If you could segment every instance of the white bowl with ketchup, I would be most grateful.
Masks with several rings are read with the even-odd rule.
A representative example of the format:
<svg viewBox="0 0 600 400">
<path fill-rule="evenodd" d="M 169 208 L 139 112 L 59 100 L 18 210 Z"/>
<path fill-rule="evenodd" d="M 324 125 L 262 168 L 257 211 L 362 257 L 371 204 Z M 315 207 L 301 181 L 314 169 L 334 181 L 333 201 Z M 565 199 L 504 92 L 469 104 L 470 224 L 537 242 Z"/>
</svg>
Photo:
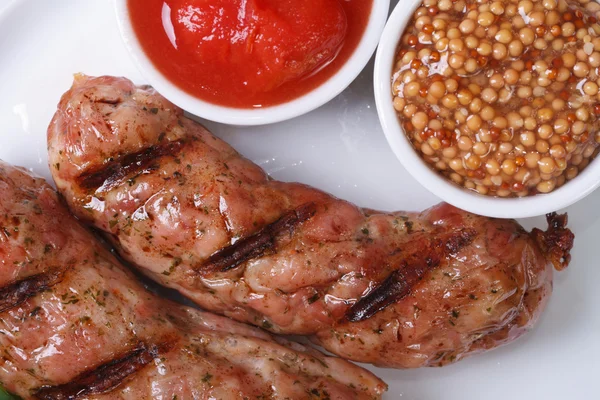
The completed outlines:
<svg viewBox="0 0 600 400">
<path fill-rule="evenodd" d="M 306 113 L 326 103 L 341 92 L 357 77 L 369 60 L 377 45 L 389 11 L 389 0 L 115 0 L 118 20 L 122 36 L 129 51 L 145 79 L 165 97 L 188 112 L 209 120 L 236 125 L 259 125 L 283 121 Z"/>
</svg>

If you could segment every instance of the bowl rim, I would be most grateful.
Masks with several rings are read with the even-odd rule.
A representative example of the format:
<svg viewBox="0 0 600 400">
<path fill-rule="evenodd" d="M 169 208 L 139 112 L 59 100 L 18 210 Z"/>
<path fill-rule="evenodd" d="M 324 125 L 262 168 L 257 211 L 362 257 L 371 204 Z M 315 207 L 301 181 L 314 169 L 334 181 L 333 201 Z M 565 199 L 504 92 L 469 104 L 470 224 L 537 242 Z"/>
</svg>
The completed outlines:
<svg viewBox="0 0 600 400">
<path fill-rule="evenodd" d="M 155 89 L 172 102 L 190 113 L 202 118 L 216 122 L 234 125 L 252 126 L 269 124 L 284 121 L 307 113 L 325 104 L 338 95 L 349 86 L 365 67 L 375 51 L 388 16 L 390 0 L 374 0 L 368 22 L 362 37 L 355 50 L 343 66 L 329 79 L 311 91 L 288 102 L 268 107 L 244 109 L 222 106 L 201 100 L 186 92 L 168 79 L 156 68 L 144 51 L 134 31 L 129 17 L 128 0 L 114 0 L 115 9 L 118 24 L 122 39 L 130 55 L 141 74 Z"/>
<path fill-rule="evenodd" d="M 576 177 L 559 188 L 549 193 L 520 198 L 505 198 L 486 196 L 462 188 L 436 173 L 417 153 L 408 139 L 398 120 L 393 104 L 393 98 L 391 90 L 391 80 L 396 50 L 400 38 L 414 11 L 423 0 L 400 0 L 390 16 L 382 34 L 376 55 L 374 70 L 374 89 L 376 106 L 380 122 L 387 140 L 396 156 L 407 171 L 426 189 L 446 202 L 464 210 L 485 216 L 501 218 L 522 218 L 543 215 L 569 206 L 593 192 L 600 184 L 600 162 L 592 162 Z"/>
</svg>

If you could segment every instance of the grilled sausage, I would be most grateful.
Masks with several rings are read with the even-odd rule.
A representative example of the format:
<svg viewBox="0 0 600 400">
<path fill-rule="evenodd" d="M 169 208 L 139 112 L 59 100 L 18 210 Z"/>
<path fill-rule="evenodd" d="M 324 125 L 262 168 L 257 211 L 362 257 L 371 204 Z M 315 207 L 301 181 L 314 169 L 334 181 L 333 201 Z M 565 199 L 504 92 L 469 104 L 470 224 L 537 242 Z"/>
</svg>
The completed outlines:
<svg viewBox="0 0 600 400">
<path fill-rule="evenodd" d="M 157 281 L 181 292 L 205 308 L 279 333 L 307 335 L 333 353 L 353 360 L 400 368 L 442 365 L 514 340 L 534 325 L 551 291 L 552 263 L 559 269 L 567 265 L 574 235 L 565 227 L 566 216 L 550 215 L 548 232 L 536 230 L 529 234 L 513 220 L 492 219 L 473 215 L 443 203 L 421 213 L 400 212 L 386 213 L 363 209 L 305 185 L 273 181 L 259 167 L 243 157 L 149 87 L 136 87 L 126 78 L 78 76 L 72 88 L 62 98 L 48 132 L 51 169 L 55 182 L 76 215 L 106 233 L 124 257 Z"/>
<path fill-rule="evenodd" d="M 0 162 L 0 385 L 25 399 L 61 400 L 88 399 L 317 399 L 379 398 L 386 385 L 369 372 L 338 358 L 325 356 L 310 348 L 273 337 L 263 331 L 226 318 L 184 307 L 159 298 L 146 290 L 72 217 L 49 185 L 25 172 Z"/>
</svg>

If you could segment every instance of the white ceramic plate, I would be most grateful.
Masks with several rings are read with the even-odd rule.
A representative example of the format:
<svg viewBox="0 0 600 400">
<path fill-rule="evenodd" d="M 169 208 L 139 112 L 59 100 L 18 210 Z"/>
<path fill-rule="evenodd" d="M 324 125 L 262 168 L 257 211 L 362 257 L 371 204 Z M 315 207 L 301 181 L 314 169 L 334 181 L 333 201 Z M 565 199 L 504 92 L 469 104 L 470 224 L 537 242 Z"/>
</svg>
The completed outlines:
<svg viewBox="0 0 600 400">
<path fill-rule="evenodd" d="M 388 383 L 390 388 L 386 398 L 449 400 L 563 399 L 590 400 L 600 398 L 600 342 L 600 272 L 597 240 L 600 236 L 600 192 L 598 191 L 569 208 L 571 227 L 576 233 L 576 246 L 571 267 L 556 276 L 554 295 L 540 324 L 526 337 L 508 346 L 441 369 L 399 370 L 371 369 Z M 140 77 L 121 42 L 110 0 L 0 0 L 0 159 L 30 168 L 48 179 L 49 173 L 46 163 L 46 128 L 60 96 L 70 85 L 73 73 L 124 75 L 140 83 Z M 389 148 L 379 125 L 373 98 L 371 63 L 352 86 L 325 106 L 302 117 L 282 123 L 264 127 L 242 128 L 208 123 L 207 126 L 278 179 L 302 181 L 364 206 L 386 210 L 410 209 L 418 211 L 439 201 L 418 184 L 402 167 Z M 544 224 L 542 217 L 523 221 L 527 227 Z"/>
</svg>

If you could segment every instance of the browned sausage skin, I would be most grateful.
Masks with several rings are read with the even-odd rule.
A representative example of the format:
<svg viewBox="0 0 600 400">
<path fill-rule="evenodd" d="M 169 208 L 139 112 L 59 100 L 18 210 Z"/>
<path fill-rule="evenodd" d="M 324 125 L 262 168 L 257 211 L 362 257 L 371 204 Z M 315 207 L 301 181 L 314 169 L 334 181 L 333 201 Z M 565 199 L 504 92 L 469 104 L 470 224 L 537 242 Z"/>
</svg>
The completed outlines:
<svg viewBox="0 0 600 400">
<path fill-rule="evenodd" d="M 68 212 L 52 188 L 43 181 L 0 161 L 0 385 L 25 399 L 104 399 L 108 400 L 197 399 L 299 398 L 372 399 L 381 397 L 385 384 L 365 370 L 338 358 L 325 356 L 310 348 L 273 337 L 262 330 L 222 317 L 181 306 L 159 298 L 145 290 Z"/>
<path fill-rule="evenodd" d="M 149 87 L 137 87 L 125 78 L 77 76 L 73 88 L 64 95 L 48 132 L 51 170 L 58 187 L 76 215 L 106 232 L 123 256 L 155 280 L 176 289 L 205 308 L 280 333 L 305 334 L 339 356 L 390 367 L 414 367 L 446 364 L 466 355 L 510 342 L 534 325 L 551 291 L 552 261 L 558 267 L 568 264 L 573 238 L 564 218 L 553 216 L 548 232 L 527 233 L 515 221 L 491 219 L 473 215 L 443 203 L 421 213 L 386 213 L 362 209 L 305 185 L 273 181 L 257 166 L 210 133 Z"/>
</svg>

